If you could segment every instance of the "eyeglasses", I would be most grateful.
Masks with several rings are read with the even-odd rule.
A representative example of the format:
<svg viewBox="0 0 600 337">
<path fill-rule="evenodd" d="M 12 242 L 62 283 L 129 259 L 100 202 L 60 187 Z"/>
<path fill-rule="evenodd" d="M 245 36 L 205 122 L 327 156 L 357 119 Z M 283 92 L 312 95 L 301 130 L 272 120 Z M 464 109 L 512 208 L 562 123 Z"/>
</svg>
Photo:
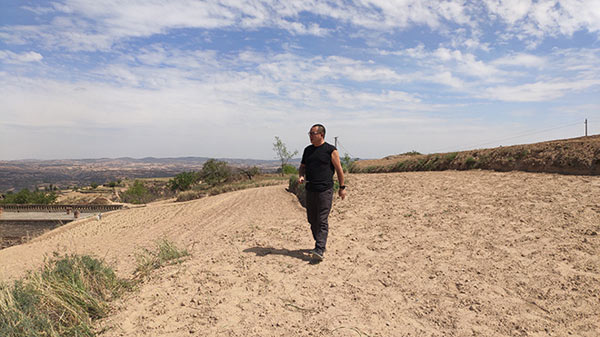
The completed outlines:
<svg viewBox="0 0 600 337">
<path fill-rule="evenodd" d="M 308 132 L 309 135 L 315 135 L 322 134 L 320 132 Z"/>
</svg>

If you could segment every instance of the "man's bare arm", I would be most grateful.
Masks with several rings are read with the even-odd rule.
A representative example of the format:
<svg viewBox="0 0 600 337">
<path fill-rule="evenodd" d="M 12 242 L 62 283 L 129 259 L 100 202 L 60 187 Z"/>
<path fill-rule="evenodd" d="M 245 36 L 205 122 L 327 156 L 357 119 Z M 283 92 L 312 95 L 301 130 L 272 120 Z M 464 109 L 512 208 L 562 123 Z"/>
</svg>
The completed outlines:
<svg viewBox="0 0 600 337">
<path fill-rule="evenodd" d="M 305 164 L 301 164 L 298 171 L 299 171 L 299 177 L 298 181 L 300 184 L 304 183 L 305 179 L 305 171 L 306 169 Z"/>
<path fill-rule="evenodd" d="M 338 150 L 334 150 L 331 155 L 332 159 L 332 163 L 336 172 L 338 178 L 339 186 L 340 184 L 339 196 L 343 199 L 345 198 L 346 194 L 345 188 L 343 188 L 344 184 L 344 173 L 341 164 Z"/>
</svg>

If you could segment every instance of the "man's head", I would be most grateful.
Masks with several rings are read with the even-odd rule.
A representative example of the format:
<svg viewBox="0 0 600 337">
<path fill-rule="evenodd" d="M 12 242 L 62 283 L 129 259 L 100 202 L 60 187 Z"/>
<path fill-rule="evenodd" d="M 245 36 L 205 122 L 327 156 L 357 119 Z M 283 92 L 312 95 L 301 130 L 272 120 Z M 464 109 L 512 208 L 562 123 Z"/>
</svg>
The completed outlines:
<svg viewBox="0 0 600 337">
<path fill-rule="evenodd" d="M 322 145 L 324 142 L 325 135 L 326 131 L 324 126 L 321 124 L 316 124 L 311 127 L 309 134 L 310 140 L 313 145 L 318 146 Z"/>
</svg>

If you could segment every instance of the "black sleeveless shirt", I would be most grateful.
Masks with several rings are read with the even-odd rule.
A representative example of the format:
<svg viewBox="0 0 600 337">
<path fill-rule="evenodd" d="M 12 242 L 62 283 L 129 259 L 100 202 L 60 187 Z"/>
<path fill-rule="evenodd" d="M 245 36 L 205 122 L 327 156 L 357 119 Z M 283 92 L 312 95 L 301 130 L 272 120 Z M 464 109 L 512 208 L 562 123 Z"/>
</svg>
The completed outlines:
<svg viewBox="0 0 600 337">
<path fill-rule="evenodd" d="M 332 163 L 331 156 L 332 152 L 337 149 L 332 145 L 326 142 L 325 143 L 317 147 L 310 145 L 305 148 L 302 158 L 301 163 L 305 165 L 306 182 L 306 190 L 318 192 L 322 192 L 332 188 L 334 184 L 333 181 L 334 167 Z"/>
</svg>

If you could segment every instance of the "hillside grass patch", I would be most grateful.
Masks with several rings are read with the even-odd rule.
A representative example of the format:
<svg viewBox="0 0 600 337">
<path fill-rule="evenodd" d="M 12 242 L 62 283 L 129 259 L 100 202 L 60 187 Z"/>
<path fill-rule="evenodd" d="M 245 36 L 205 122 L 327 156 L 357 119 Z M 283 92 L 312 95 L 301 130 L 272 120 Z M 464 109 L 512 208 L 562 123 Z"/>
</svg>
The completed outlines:
<svg viewBox="0 0 600 337">
<path fill-rule="evenodd" d="M 130 281 L 118 278 L 113 271 L 99 260 L 90 256 L 69 255 L 61 257 L 57 256 L 46 262 L 40 272 L 31 273 L 23 279 L 15 282 L 12 286 L 2 285 L 0 292 L 0 335 L 8 337 L 27 336 L 95 336 L 92 321 L 106 316 L 110 309 L 108 302 L 113 299 L 118 297 L 126 290 L 130 288 Z"/>
<path fill-rule="evenodd" d="M 113 270 L 101 260 L 88 255 L 69 255 L 61 256 L 55 253 L 51 259 L 47 260 L 39 271 L 33 272 L 11 284 L 0 284 L 0 337 L 35 337 L 39 336 L 58 337 L 79 337 L 96 336 L 97 330 L 93 325 L 95 321 L 108 315 L 112 311 L 111 301 L 134 289 L 136 284 L 149 276 L 151 271 L 171 263 L 181 262 L 188 255 L 187 251 L 179 249 L 172 243 L 166 240 L 160 240 L 155 251 L 145 250 L 141 255 L 146 256 L 145 262 L 138 264 L 146 271 L 142 274 L 138 273 L 132 280 L 117 277 Z"/>
<path fill-rule="evenodd" d="M 156 248 L 152 251 L 144 248 L 140 253 L 136 254 L 137 267 L 134 273 L 134 279 L 142 279 L 148 277 L 153 270 L 160 268 L 166 265 L 181 263 L 185 258 L 189 256 L 189 252 L 184 249 L 180 249 L 171 242 L 165 239 L 163 239 L 156 242 Z"/>
</svg>

